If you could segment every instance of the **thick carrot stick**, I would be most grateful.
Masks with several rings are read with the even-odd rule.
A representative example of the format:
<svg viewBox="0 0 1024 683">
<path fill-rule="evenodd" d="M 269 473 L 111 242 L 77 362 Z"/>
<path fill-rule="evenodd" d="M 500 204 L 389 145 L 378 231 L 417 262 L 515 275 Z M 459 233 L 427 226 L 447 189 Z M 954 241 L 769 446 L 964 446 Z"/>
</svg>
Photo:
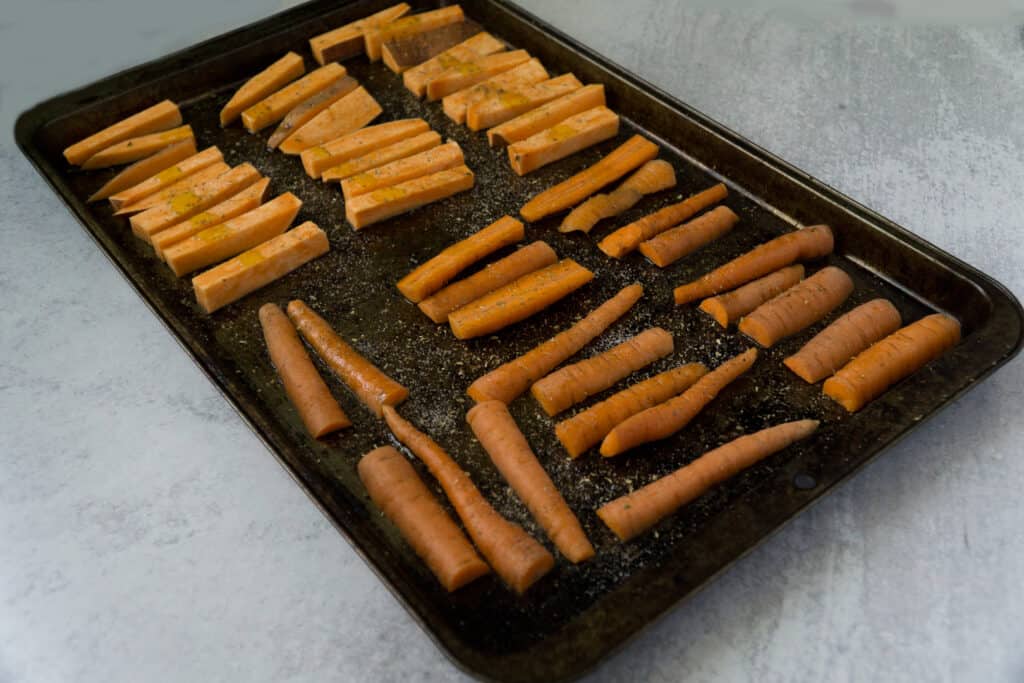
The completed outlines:
<svg viewBox="0 0 1024 683">
<path fill-rule="evenodd" d="M 614 427 L 631 416 L 665 401 L 687 389 L 708 371 L 702 363 L 691 363 L 676 367 L 633 385 L 573 416 L 558 423 L 555 428 L 556 435 L 571 458 L 576 458 L 603 439 Z"/>
<path fill-rule="evenodd" d="M 859 306 L 842 316 L 813 338 L 796 353 L 783 361 L 788 368 L 808 383 L 815 383 L 831 375 L 853 358 L 874 343 L 899 329 L 902 323 L 900 314 L 893 304 L 885 299 L 876 299 Z"/>
<path fill-rule="evenodd" d="M 119 121 L 66 148 L 62 153 L 68 162 L 75 165 L 81 164 L 99 151 L 133 137 L 166 130 L 182 124 L 182 117 L 178 106 L 169 100 L 164 100 L 156 104 Z"/>
<path fill-rule="evenodd" d="M 190 138 L 169 146 L 160 151 L 125 168 L 108 181 L 88 198 L 87 202 L 93 202 L 105 199 L 117 193 L 137 185 L 182 161 L 196 153 L 195 138 Z"/>
<path fill-rule="evenodd" d="M 384 406 L 384 416 L 388 426 L 397 439 L 411 450 L 427 467 L 440 484 L 474 543 L 497 574 L 518 593 L 522 594 L 554 566 L 554 558 L 547 550 L 520 527 L 504 518 L 488 503 L 467 473 L 453 460 L 451 456 L 427 435 L 399 415 L 392 406 Z"/>
<path fill-rule="evenodd" d="M 825 225 L 817 225 L 790 232 L 767 242 L 725 264 L 694 281 L 674 289 L 675 304 L 681 305 L 732 289 L 796 262 L 818 258 L 831 253 L 835 245 L 831 229 Z"/>
<path fill-rule="evenodd" d="M 273 303 L 268 303 L 259 308 L 259 317 L 268 353 L 290 401 L 295 408 L 311 436 L 319 438 L 329 433 L 351 426 L 351 422 L 332 395 L 326 384 L 316 369 L 303 346 L 293 325 L 281 309 Z"/>
<path fill-rule="evenodd" d="M 767 457 L 812 434 L 820 423 L 815 420 L 801 420 L 774 426 L 736 439 L 708 452 L 689 464 L 629 494 L 606 503 L 597 510 L 597 514 L 621 541 L 627 541 L 647 531 L 656 524 L 697 498 L 717 484 L 732 477 Z"/>
<path fill-rule="evenodd" d="M 848 363 L 824 383 L 823 390 L 825 394 L 842 405 L 848 412 L 855 412 L 885 391 L 888 387 L 913 373 L 957 344 L 960 338 L 960 324 L 955 319 L 943 314 L 932 314 L 900 329 L 871 346 Z"/>
<path fill-rule="evenodd" d="M 327 322 L 299 300 L 293 300 L 288 304 L 287 313 L 303 337 L 324 361 L 367 407 L 380 417 L 384 405 L 398 405 L 408 397 L 408 390 L 379 369 L 345 342 L 330 326 Z"/>
<path fill-rule="evenodd" d="M 602 442 L 600 452 L 605 457 L 615 456 L 640 445 L 669 437 L 684 427 L 728 385 L 749 369 L 757 358 L 757 350 L 752 348 L 726 361 L 702 377 L 683 393 L 665 402 L 643 411 L 625 420 L 609 432 Z"/>
<path fill-rule="evenodd" d="M 652 238 L 668 229 L 685 221 L 708 207 L 725 199 L 729 192 L 724 184 L 718 184 L 675 204 L 666 207 L 646 216 L 615 231 L 603 239 L 597 246 L 606 254 L 614 258 L 622 258 L 637 249 L 641 243 Z"/>
<path fill-rule="evenodd" d="M 676 182 L 675 172 L 670 163 L 657 159 L 644 164 L 611 193 L 594 195 L 571 211 L 559 227 L 559 232 L 581 231 L 587 233 L 602 219 L 614 217 L 628 210 L 643 197 L 675 186 Z"/>
<path fill-rule="evenodd" d="M 614 296 L 569 328 L 524 354 L 504 364 L 482 376 L 472 383 L 467 392 L 475 401 L 496 400 L 509 403 L 528 389 L 531 384 L 545 375 L 577 352 L 607 329 L 637 302 L 644 292 L 641 284 L 635 283 L 624 288 Z"/>
<path fill-rule="evenodd" d="M 657 156 L 658 148 L 656 144 L 638 135 L 635 135 L 596 163 L 566 180 L 540 193 L 527 202 L 520 210 L 521 215 L 527 222 L 535 222 L 549 215 L 566 209 L 579 203 L 598 190 L 651 160 Z"/>
<path fill-rule="evenodd" d="M 480 558 L 462 532 L 433 497 L 410 463 L 392 446 L 384 446 L 368 453 L 359 460 L 357 471 L 373 502 L 398 529 L 402 536 L 448 591 L 453 591 L 488 573 L 490 569 Z"/>
<path fill-rule="evenodd" d="M 655 265 L 663 268 L 717 239 L 731 230 L 740 218 L 728 207 L 720 206 L 680 226 L 670 229 L 639 245 L 640 252 Z"/>
<path fill-rule="evenodd" d="M 414 270 L 397 283 L 397 288 L 408 300 L 417 303 L 442 288 L 460 271 L 501 248 L 520 241 L 525 237 L 525 226 L 516 219 L 506 215 L 470 236 L 450 246 Z"/>
<path fill-rule="evenodd" d="M 705 299 L 701 303 L 699 308 L 710 315 L 723 327 L 728 327 L 732 323 L 799 282 L 803 279 L 805 270 L 801 263 L 783 268 L 729 292 Z"/>
<path fill-rule="evenodd" d="M 742 318 L 738 326 L 739 331 L 753 339 L 763 347 L 770 347 L 779 341 L 798 332 L 819 321 L 844 302 L 853 291 L 853 282 L 843 270 L 830 266 L 821 270 L 760 306 L 748 315 Z"/>
<path fill-rule="evenodd" d="M 533 315 L 550 306 L 592 280 L 594 276 L 592 272 L 569 258 L 528 274 L 450 313 L 448 317 L 449 324 L 457 339 L 468 339 L 490 334 Z"/>
<path fill-rule="evenodd" d="M 504 403 L 497 401 L 485 401 L 474 406 L 467 414 L 467 421 L 494 464 L 562 554 L 575 564 L 593 557 L 595 552 L 576 517 L 541 465 Z"/>
<path fill-rule="evenodd" d="M 448 321 L 449 314 L 492 292 L 513 282 L 523 276 L 556 263 L 558 259 L 553 249 L 543 241 L 537 241 L 519 249 L 511 255 L 494 262 L 470 276 L 451 284 L 421 301 L 418 306 L 434 323 L 442 323 Z"/>
<path fill-rule="evenodd" d="M 621 379 L 673 352 L 673 336 L 662 328 L 653 327 L 604 352 L 560 369 L 538 381 L 531 388 L 531 393 L 549 416 L 555 415 L 599 392 L 611 387 Z"/>
</svg>

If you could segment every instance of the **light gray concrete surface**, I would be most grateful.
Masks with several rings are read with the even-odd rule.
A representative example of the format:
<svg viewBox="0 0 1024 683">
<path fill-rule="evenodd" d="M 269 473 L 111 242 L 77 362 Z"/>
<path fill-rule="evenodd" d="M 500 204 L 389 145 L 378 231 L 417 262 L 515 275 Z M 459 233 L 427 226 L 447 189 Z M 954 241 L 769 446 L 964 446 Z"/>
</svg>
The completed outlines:
<svg viewBox="0 0 1024 683">
<path fill-rule="evenodd" d="M 0 599 L 0 681 L 463 681 L 304 496 L 101 255 L 14 147 L 10 134 L 16 113 L 43 98 L 278 10 L 275 0 L 139 2 L 124 0 L 7 0 L 0 16 Z M 1024 681 L 1024 524 L 1023 363 L 1003 370 L 774 538 L 599 669 L 593 681 Z M 1024 116 L 1024 32 L 1011 22 L 975 28 L 898 26 L 764 13 L 731 13 L 654 0 L 574 3 L 527 0 L 523 4 L 589 45 L 810 172 L 1024 293 Z"/>
</svg>

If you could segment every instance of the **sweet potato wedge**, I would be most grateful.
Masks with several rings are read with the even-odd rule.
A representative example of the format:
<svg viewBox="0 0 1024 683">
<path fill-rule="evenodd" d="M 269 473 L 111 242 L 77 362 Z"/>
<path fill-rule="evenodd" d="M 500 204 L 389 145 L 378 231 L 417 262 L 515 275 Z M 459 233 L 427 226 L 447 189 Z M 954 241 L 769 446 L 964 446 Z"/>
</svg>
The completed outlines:
<svg viewBox="0 0 1024 683">
<path fill-rule="evenodd" d="M 124 207 L 129 206 L 172 186 L 187 177 L 201 170 L 219 162 L 223 162 L 223 155 L 216 146 L 205 148 L 202 152 L 195 153 L 128 188 L 119 190 L 109 197 L 110 202 L 115 211 L 119 211 Z"/>
<path fill-rule="evenodd" d="M 288 52 L 287 54 L 262 71 L 246 81 L 230 99 L 220 113 L 220 123 L 222 127 L 226 126 L 236 119 L 246 109 L 270 95 L 305 73 L 305 67 L 301 56 L 294 52 Z"/>
<path fill-rule="evenodd" d="M 503 123 L 488 131 L 488 141 L 491 147 L 503 147 L 527 138 L 553 126 L 571 116 L 605 104 L 604 86 L 599 83 L 582 87 Z"/>
<path fill-rule="evenodd" d="M 187 140 L 194 140 L 194 134 L 190 125 L 184 125 L 170 130 L 134 137 L 106 148 L 93 155 L 82 164 L 83 169 L 91 170 L 126 164 L 148 157 L 171 145 Z"/>
<path fill-rule="evenodd" d="M 270 183 L 270 178 L 263 178 L 235 195 L 193 217 L 174 226 L 153 235 L 151 245 L 159 258 L 163 259 L 164 250 L 204 230 L 246 213 L 260 206 Z"/>
<path fill-rule="evenodd" d="M 314 70 L 244 110 L 241 115 L 243 125 L 251 134 L 284 119 L 287 114 L 305 100 L 347 75 L 345 67 L 333 62 Z"/>
<path fill-rule="evenodd" d="M 115 212 L 115 216 L 139 213 L 174 196 L 211 180 L 231 170 L 230 166 L 226 162 L 220 161 L 215 162 L 174 182 L 158 192 L 151 194 L 136 202 L 123 206 Z"/>
<path fill-rule="evenodd" d="M 450 142 L 376 167 L 370 170 L 347 178 L 341 181 L 341 187 L 346 202 L 357 196 L 383 188 L 389 187 L 454 167 L 464 165 L 464 156 L 457 142 Z"/>
<path fill-rule="evenodd" d="M 438 9 L 402 17 L 388 23 L 366 28 L 363 33 L 366 54 L 371 61 L 379 61 L 381 57 L 381 49 L 384 42 L 408 37 L 419 34 L 451 24 L 462 22 L 465 16 L 460 5 L 455 4 Z"/>
<path fill-rule="evenodd" d="M 428 81 L 450 68 L 463 63 L 471 62 L 483 56 L 494 54 L 505 50 L 505 44 L 490 34 L 483 31 L 419 65 L 406 70 L 403 75 L 403 82 L 406 88 L 419 97 L 425 96 Z"/>
<path fill-rule="evenodd" d="M 331 62 L 343 60 L 361 54 L 364 50 L 364 41 L 363 34 L 366 29 L 391 22 L 409 12 L 411 8 L 408 4 L 403 2 L 392 6 L 369 16 L 316 36 L 309 41 L 310 48 L 315 60 L 321 65 Z"/>
<path fill-rule="evenodd" d="M 467 166 L 459 166 L 390 187 L 377 190 L 354 198 L 346 204 L 345 208 L 347 221 L 357 230 L 394 216 L 446 198 L 458 193 L 471 189 L 474 183 L 474 174 Z"/>
<path fill-rule="evenodd" d="M 381 113 L 382 109 L 375 99 L 364 88 L 360 86 L 319 113 L 280 144 L 278 149 L 287 154 L 298 154 L 307 149 L 324 143 L 364 127 Z"/>
<path fill-rule="evenodd" d="M 619 116 L 606 107 L 601 106 L 570 117 L 550 128 L 509 146 L 508 153 L 511 168 L 520 176 L 576 153 L 586 148 L 617 135 L 619 127 Z"/>
<path fill-rule="evenodd" d="M 75 165 L 80 165 L 99 151 L 133 137 L 166 130 L 182 125 L 182 117 L 178 106 L 169 100 L 164 100 L 159 103 L 109 126 L 66 148 L 62 153 L 68 162 Z"/>
<path fill-rule="evenodd" d="M 377 167 L 433 148 L 441 144 L 441 135 L 434 131 L 429 131 L 419 135 L 399 141 L 393 144 L 374 151 L 366 155 L 349 160 L 328 169 L 323 172 L 321 179 L 325 182 L 339 181 L 373 169 Z"/>
<path fill-rule="evenodd" d="M 471 20 L 465 20 L 403 38 L 390 40 L 383 43 L 381 52 L 383 63 L 396 74 L 400 74 L 408 69 L 419 65 L 481 32 L 483 27 Z"/>
<path fill-rule="evenodd" d="M 326 87 L 297 105 L 287 114 L 267 141 L 268 149 L 274 149 L 290 135 L 307 123 L 320 113 L 359 87 L 358 81 L 348 76 L 343 76 Z"/>
<path fill-rule="evenodd" d="M 456 123 L 464 124 L 468 106 L 491 96 L 495 96 L 515 90 L 517 86 L 522 87 L 548 79 L 549 75 L 539 60 L 534 58 L 487 80 L 459 91 L 447 96 L 442 99 L 442 107 L 445 114 Z"/>
<path fill-rule="evenodd" d="M 561 76 L 523 87 L 519 87 L 491 95 L 481 100 L 469 104 L 466 110 L 465 121 L 470 130 L 477 131 L 496 126 L 558 98 L 580 89 L 583 84 L 572 74 L 565 74 Z M 593 105 L 599 107 L 604 102 Z"/>
<path fill-rule="evenodd" d="M 473 85 L 479 83 L 528 61 L 531 57 L 526 50 L 515 50 L 476 58 L 472 61 L 459 63 L 439 73 L 427 82 L 426 91 L 428 101 L 434 101 Z"/>
<path fill-rule="evenodd" d="M 319 178 L 325 170 L 346 161 L 369 153 L 376 149 L 388 146 L 403 139 L 429 131 L 429 125 L 421 118 L 400 120 L 367 127 L 318 146 L 311 147 L 303 151 L 300 156 L 305 171 L 311 178 Z"/>
<path fill-rule="evenodd" d="M 171 145 L 148 157 L 140 160 L 129 166 L 110 179 L 88 198 L 89 203 L 108 198 L 113 195 L 145 181 L 186 159 L 196 153 L 195 139 L 193 137 Z"/>
</svg>

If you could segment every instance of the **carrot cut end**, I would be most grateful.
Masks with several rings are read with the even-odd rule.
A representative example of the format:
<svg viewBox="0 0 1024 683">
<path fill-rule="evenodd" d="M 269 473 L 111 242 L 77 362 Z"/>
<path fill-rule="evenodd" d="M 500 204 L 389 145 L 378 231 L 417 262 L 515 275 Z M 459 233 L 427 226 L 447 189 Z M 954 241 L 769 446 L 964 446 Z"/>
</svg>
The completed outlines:
<svg viewBox="0 0 1024 683">
<path fill-rule="evenodd" d="M 724 305 L 715 297 L 704 299 L 698 308 L 711 316 L 722 328 L 727 328 L 729 324 L 729 317 Z"/>
</svg>

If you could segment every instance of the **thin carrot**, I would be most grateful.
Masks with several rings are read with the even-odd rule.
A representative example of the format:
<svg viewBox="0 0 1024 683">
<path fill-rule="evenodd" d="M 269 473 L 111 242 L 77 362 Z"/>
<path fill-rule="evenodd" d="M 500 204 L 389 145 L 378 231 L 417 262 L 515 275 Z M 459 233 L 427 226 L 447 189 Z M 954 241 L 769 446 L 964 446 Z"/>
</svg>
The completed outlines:
<svg viewBox="0 0 1024 683">
<path fill-rule="evenodd" d="M 885 391 L 888 387 L 913 373 L 957 344 L 960 338 L 960 323 L 951 317 L 943 314 L 932 314 L 900 329 L 874 344 L 847 364 L 824 383 L 823 390 L 825 394 L 842 405 L 848 412 L 855 412 Z"/>
<path fill-rule="evenodd" d="M 736 321 L 756 308 L 799 282 L 803 279 L 805 270 L 801 263 L 783 268 L 729 292 L 705 299 L 701 303 L 699 308 L 710 315 L 723 327 L 728 327 L 730 323 Z"/>
<path fill-rule="evenodd" d="M 675 186 L 676 182 L 675 172 L 671 164 L 663 160 L 655 159 L 644 164 L 611 193 L 594 195 L 575 208 L 568 214 L 559 227 L 560 232 L 581 231 L 587 233 L 602 219 L 614 217 L 630 209 L 643 197 Z"/>
<path fill-rule="evenodd" d="M 633 385 L 573 416 L 558 423 L 555 428 L 556 436 L 565 448 L 571 458 L 575 458 L 599 442 L 618 424 L 641 411 L 663 402 L 687 389 L 708 371 L 701 362 L 681 365 Z"/>
<path fill-rule="evenodd" d="M 599 392 L 611 387 L 621 379 L 673 352 L 673 336 L 662 328 L 653 327 L 595 356 L 585 359 L 556 371 L 533 384 L 530 392 L 549 416 L 555 415 Z"/>
<path fill-rule="evenodd" d="M 782 361 L 788 368 L 808 383 L 815 383 L 833 374 L 850 360 L 877 341 L 894 332 L 902 325 L 901 316 L 893 304 L 885 299 L 875 299 L 855 308 L 838 319 L 804 345 L 798 352 Z"/>
<path fill-rule="evenodd" d="M 600 452 L 605 457 L 615 456 L 640 445 L 669 437 L 684 427 L 728 385 L 749 369 L 757 358 L 757 350 L 752 348 L 726 361 L 702 377 L 683 393 L 665 402 L 643 411 L 625 420 L 609 432 L 602 442 Z"/>
<path fill-rule="evenodd" d="M 562 554 L 575 564 L 593 557 L 594 551 L 578 520 L 541 465 L 504 403 L 497 401 L 485 401 L 474 406 L 467 414 L 467 421 L 494 464 Z"/>
<path fill-rule="evenodd" d="M 493 333 L 539 312 L 591 281 L 595 274 L 571 259 L 565 260 L 528 274 L 450 313 L 448 319 L 451 329 L 458 339 L 467 339 Z"/>
<path fill-rule="evenodd" d="M 475 401 L 496 400 L 509 403 L 528 389 L 531 384 L 548 373 L 602 333 L 635 304 L 643 294 L 643 286 L 636 283 L 626 287 L 569 328 L 524 354 L 504 364 L 482 376 L 472 383 L 467 392 Z"/>
<path fill-rule="evenodd" d="M 445 323 L 451 313 L 491 292 L 507 285 L 523 276 L 556 263 L 557 255 L 549 245 L 542 241 L 536 241 L 497 261 L 468 277 L 451 284 L 421 301 L 418 307 L 435 323 Z"/>
<path fill-rule="evenodd" d="M 640 244 L 639 250 L 646 258 L 659 267 L 667 267 L 681 258 L 699 249 L 730 231 L 740 219 L 729 207 L 720 206 L 684 224 L 666 231 Z"/>
<path fill-rule="evenodd" d="M 368 453 L 359 460 L 357 471 L 373 502 L 398 529 L 402 536 L 435 575 L 445 589 L 451 592 L 488 573 L 490 569 L 480 558 L 462 532 L 433 497 L 412 466 L 397 450 L 390 446 L 383 446 Z"/>
<path fill-rule="evenodd" d="M 738 326 L 739 331 L 753 339 L 763 347 L 770 347 L 779 341 L 800 331 L 822 319 L 846 300 L 855 287 L 849 276 L 841 269 L 830 266 L 821 270 L 760 306 L 741 320 Z"/>
<path fill-rule="evenodd" d="M 527 222 L 535 222 L 546 216 L 566 209 L 579 203 L 598 190 L 656 157 L 659 149 L 656 144 L 638 135 L 634 135 L 624 143 L 593 165 L 562 182 L 540 193 L 527 202 L 520 210 L 521 215 Z"/>
<path fill-rule="evenodd" d="M 504 518 L 488 503 L 467 473 L 453 460 L 451 456 L 427 435 L 399 415 L 392 406 L 384 406 L 384 416 L 388 426 L 397 439 L 411 450 L 427 467 L 440 484 L 474 543 L 498 575 L 518 593 L 522 594 L 553 567 L 554 559 L 550 552 L 517 525 Z"/>
<path fill-rule="evenodd" d="M 324 361 L 367 407 L 380 417 L 384 405 L 398 405 L 406 399 L 409 393 L 407 389 L 389 377 L 345 342 L 324 320 L 300 300 L 293 300 L 288 304 L 287 313 L 303 337 Z"/>
<path fill-rule="evenodd" d="M 661 521 L 721 482 L 732 477 L 767 457 L 812 434 L 820 424 L 817 420 L 801 420 L 782 424 L 740 437 L 706 453 L 691 463 L 629 494 L 606 503 L 597 510 L 597 514 L 621 541 L 628 541 L 645 532 Z"/>
<path fill-rule="evenodd" d="M 622 258 L 637 249 L 641 243 L 654 237 L 664 231 L 687 220 L 701 211 L 725 199 L 729 192 L 724 184 L 719 184 L 681 201 L 659 210 L 621 228 L 610 234 L 597 245 L 606 254 L 614 258 Z"/>
<path fill-rule="evenodd" d="M 679 305 L 710 296 L 739 286 L 796 262 L 818 258 L 831 253 L 834 247 L 834 239 L 831 229 L 825 225 L 817 225 L 790 232 L 767 242 L 725 264 L 694 281 L 676 288 L 674 292 L 675 303 Z"/>
<path fill-rule="evenodd" d="M 288 397 L 309 433 L 316 439 L 329 433 L 351 426 L 351 422 L 332 395 L 305 350 L 292 323 L 276 304 L 268 303 L 259 308 L 259 318 L 268 352 Z"/>
</svg>

